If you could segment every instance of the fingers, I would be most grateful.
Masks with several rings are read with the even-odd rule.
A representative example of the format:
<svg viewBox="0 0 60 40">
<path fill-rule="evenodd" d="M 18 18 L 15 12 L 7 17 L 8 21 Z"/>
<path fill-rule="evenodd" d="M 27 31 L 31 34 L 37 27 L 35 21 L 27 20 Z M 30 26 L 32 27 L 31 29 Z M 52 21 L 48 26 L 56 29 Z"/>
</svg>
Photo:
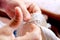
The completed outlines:
<svg viewBox="0 0 60 40">
<path fill-rule="evenodd" d="M 24 3 L 23 2 L 18 0 L 19 1 L 15 0 L 10 0 L 12 1 L 8 0 L 4 0 L 3 3 L 1 3 L 2 8 L 6 11 L 8 16 L 11 18 L 15 17 L 14 16 L 14 10 L 13 12 L 14 8 L 15 7 L 20 5 L 20 7 L 23 13 L 22 13 L 24 17 L 24 21 L 25 21 L 30 19 L 30 15 L 28 11 L 27 12 L 27 8 L 26 8 Z M 0 2 L 1 2 L 1 1 L 0 0 Z M 4 7 L 4 5 L 5 5 L 5 6 Z M 9 5 L 9 6 L 8 7 L 8 5 Z M 1 7 L 0 6 L 0 8 L 1 8 Z"/>
<path fill-rule="evenodd" d="M 23 4 L 20 4 L 20 7 L 22 10 L 24 18 L 24 21 L 26 21 L 30 19 L 31 18 L 30 14 L 27 9 L 25 5 L 26 4 L 21 3 Z"/>
<path fill-rule="evenodd" d="M 9 25 L 10 27 L 15 28 L 19 26 L 20 26 L 21 23 L 23 19 L 23 15 L 21 9 L 18 7 L 16 7 L 15 10 L 15 16 L 11 21 Z"/>
<path fill-rule="evenodd" d="M 39 7 L 35 4 L 32 3 L 28 9 L 30 13 L 40 12 L 41 14 L 41 11 Z"/>
</svg>

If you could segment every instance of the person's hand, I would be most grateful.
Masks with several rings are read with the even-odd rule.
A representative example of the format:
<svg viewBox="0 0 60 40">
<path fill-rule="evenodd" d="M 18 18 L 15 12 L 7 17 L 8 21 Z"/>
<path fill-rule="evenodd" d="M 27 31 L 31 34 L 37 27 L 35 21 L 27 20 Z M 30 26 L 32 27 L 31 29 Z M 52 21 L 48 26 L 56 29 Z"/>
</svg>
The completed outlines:
<svg viewBox="0 0 60 40">
<path fill-rule="evenodd" d="M 1 4 L 0 4 L 1 6 L 0 6 L 0 11 L 2 11 L 5 12 L 10 18 L 13 18 L 15 14 L 15 10 L 14 9 L 17 6 L 21 7 L 22 6 L 24 10 L 22 11 L 23 12 L 23 16 L 24 16 L 24 21 L 29 20 L 30 19 L 30 15 L 26 8 L 25 8 L 24 3 L 22 2 L 22 0 L 0 0 L 0 2 Z M 20 6 L 20 5 L 22 5 Z"/>
</svg>

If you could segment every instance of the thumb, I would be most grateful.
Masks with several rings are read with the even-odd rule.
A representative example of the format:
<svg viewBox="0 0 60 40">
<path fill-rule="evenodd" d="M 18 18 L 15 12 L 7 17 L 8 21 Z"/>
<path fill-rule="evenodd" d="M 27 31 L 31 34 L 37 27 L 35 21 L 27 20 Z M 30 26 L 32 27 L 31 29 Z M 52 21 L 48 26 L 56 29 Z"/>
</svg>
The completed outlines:
<svg viewBox="0 0 60 40">
<path fill-rule="evenodd" d="M 21 9 L 18 7 L 16 7 L 15 10 L 15 15 L 13 19 L 11 21 L 9 25 L 10 27 L 15 28 L 19 26 L 20 26 L 21 23 L 23 19 L 23 17 Z"/>
</svg>

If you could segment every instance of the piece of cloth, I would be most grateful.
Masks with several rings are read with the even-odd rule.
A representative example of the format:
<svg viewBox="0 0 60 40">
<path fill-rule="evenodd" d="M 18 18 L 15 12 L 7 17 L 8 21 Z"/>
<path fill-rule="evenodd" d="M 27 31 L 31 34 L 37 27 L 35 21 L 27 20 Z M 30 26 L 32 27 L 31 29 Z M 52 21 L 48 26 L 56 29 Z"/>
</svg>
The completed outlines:
<svg viewBox="0 0 60 40">
<path fill-rule="evenodd" d="M 48 23 L 47 22 L 45 18 L 42 14 L 38 13 L 35 13 L 31 15 L 32 17 L 29 22 L 31 22 L 37 25 L 39 25 L 43 26 L 47 28 L 51 28 L 51 25 Z"/>
</svg>

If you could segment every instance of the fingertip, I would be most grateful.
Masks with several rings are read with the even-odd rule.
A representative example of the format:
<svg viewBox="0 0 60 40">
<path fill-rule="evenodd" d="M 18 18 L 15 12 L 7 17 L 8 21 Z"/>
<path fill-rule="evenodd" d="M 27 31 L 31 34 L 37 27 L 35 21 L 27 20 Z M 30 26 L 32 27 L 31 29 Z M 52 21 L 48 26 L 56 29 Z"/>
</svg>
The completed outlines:
<svg viewBox="0 0 60 40">
<path fill-rule="evenodd" d="M 25 23 L 26 22 L 30 20 L 31 19 L 31 15 L 29 14 L 27 14 L 24 18 Z"/>
<path fill-rule="evenodd" d="M 23 17 L 23 15 L 20 7 L 15 7 L 15 14 L 18 14 L 18 16 Z"/>
<path fill-rule="evenodd" d="M 21 9 L 19 7 L 15 7 L 15 12 L 16 12 L 20 13 Z"/>
<path fill-rule="evenodd" d="M 26 22 L 30 20 L 31 16 L 26 16 L 24 19 L 25 23 Z"/>
</svg>

